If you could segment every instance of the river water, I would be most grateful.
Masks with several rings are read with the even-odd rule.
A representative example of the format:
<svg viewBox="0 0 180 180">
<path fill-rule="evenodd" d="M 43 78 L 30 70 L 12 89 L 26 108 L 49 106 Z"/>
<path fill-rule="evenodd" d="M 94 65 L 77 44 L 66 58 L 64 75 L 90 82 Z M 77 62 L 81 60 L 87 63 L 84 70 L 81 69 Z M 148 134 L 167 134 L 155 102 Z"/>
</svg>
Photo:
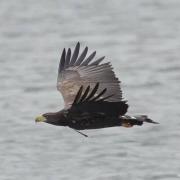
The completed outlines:
<svg viewBox="0 0 180 180">
<path fill-rule="evenodd" d="M 176 0 L 113 0 L 109 1 L 97 0 L 77 1 L 69 0 L 65 2 L 56 0 L 52 1 L 18 0 L 11 1 L 1 0 L 0 5 L 0 122 L 0 180 L 77 180 L 81 179 L 94 180 L 180 180 L 180 174 L 180 109 L 180 1 Z M 34 118 L 41 113 L 63 109 L 63 100 L 56 88 L 57 69 L 60 55 L 63 48 L 74 47 L 77 41 L 80 41 L 83 47 L 88 46 L 90 51 L 97 50 L 97 57 L 105 55 L 107 61 L 111 61 L 117 75 L 122 82 L 123 95 L 130 105 L 128 114 L 147 114 L 154 120 L 160 122 L 160 125 L 147 124 L 142 127 L 136 127 L 128 129 L 123 127 L 84 131 L 90 138 L 86 138 L 68 128 L 52 126 L 44 123 L 35 124 Z"/>
</svg>

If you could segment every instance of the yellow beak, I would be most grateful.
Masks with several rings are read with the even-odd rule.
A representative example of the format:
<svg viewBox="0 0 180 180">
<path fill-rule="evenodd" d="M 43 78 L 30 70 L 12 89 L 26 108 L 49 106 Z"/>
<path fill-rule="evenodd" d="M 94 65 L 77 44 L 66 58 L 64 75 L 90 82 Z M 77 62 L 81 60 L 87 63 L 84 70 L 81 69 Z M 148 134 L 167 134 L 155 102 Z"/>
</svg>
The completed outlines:
<svg viewBox="0 0 180 180">
<path fill-rule="evenodd" d="M 37 116 L 35 120 L 35 122 L 45 122 L 47 119 L 42 115 L 38 116 Z"/>
</svg>

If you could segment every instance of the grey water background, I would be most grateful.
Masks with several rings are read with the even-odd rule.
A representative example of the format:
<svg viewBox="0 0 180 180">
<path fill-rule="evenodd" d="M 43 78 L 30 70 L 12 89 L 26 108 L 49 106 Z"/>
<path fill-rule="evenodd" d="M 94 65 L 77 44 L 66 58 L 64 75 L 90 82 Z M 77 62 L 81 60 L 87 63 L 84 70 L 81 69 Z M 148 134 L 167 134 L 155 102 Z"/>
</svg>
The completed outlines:
<svg viewBox="0 0 180 180">
<path fill-rule="evenodd" d="M 77 180 L 81 179 L 94 180 L 180 180 L 180 174 L 180 96 L 180 0 L 175 0 L 116 0 L 107 1 L 99 0 L 76 1 L 70 0 L 65 1 L 56 0 L 52 1 L 18 0 L 10 1 L 0 0 L 0 7 L 0 180 L 7 180 L 70 180 Z M 111 61 L 117 75 L 122 82 L 123 95 L 130 105 L 128 114 L 147 114 L 154 120 L 160 122 L 160 125 L 147 124 L 142 127 L 126 128 L 112 128 L 97 130 L 85 131 L 90 137 L 86 138 L 67 128 L 53 126 L 46 124 L 35 124 L 34 118 L 41 113 L 63 109 L 63 100 L 56 88 L 57 69 L 61 52 L 64 47 L 74 48 L 77 41 L 81 42 L 82 47 L 88 46 L 91 52 L 97 50 L 97 57 L 105 55 L 107 61 Z"/>
</svg>

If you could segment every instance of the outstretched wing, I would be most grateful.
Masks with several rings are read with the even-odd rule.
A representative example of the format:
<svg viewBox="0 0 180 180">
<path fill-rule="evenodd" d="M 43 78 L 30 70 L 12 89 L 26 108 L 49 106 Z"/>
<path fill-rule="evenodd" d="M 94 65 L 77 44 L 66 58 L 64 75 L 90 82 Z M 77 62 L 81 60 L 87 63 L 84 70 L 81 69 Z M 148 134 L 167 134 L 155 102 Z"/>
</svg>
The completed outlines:
<svg viewBox="0 0 180 180">
<path fill-rule="evenodd" d="M 104 89 L 98 93 L 97 92 L 99 88 L 99 83 L 97 83 L 90 91 L 90 86 L 89 86 L 83 91 L 83 86 L 81 86 L 78 92 L 70 109 L 71 113 L 76 113 L 81 114 L 86 113 L 97 114 L 95 113 L 111 116 L 117 116 L 123 115 L 127 112 L 128 106 L 126 103 L 126 101 L 110 102 L 107 100 L 112 97 L 113 97 L 113 94 L 108 96 L 104 94 L 109 91 L 108 90 L 107 88 Z"/>
<path fill-rule="evenodd" d="M 101 89 L 107 88 L 106 96 L 108 96 L 112 94 L 115 96 L 109 97 L 107 101 L 112 102 L 117 102 L 122 100 L 122 94 L 119 83 L 121 82 L 118 79 L 115 75 L 112 68 L 111 64 L 109 63 L 100 64 L 104 57 L 99 58 L 94 61 L 93 60 L 96 54 L 96 50 L 87 57 L 86 56 L 88 51 L 88 47 L 86 47 L 80 54 L 79 52 L 80 48 L 80 44 L 78 41 L 75 48 L 73 53 L 70 52 L 72 52 L 70 48 L 67 51 L 64 49 L 61 56 L 58 72 L 57 87 L 57 89 L 61 92 L 64 99 L 65 105 L 67 107 L 72 104 L 80 87 L 82 86 L 85 88 L 89 86 L 90 91 L 94 85 L 95 85 L 98 81 L 101 85 L 99 89 L 98 87 L 97 94 L 103 90 Z"/>
</svg>

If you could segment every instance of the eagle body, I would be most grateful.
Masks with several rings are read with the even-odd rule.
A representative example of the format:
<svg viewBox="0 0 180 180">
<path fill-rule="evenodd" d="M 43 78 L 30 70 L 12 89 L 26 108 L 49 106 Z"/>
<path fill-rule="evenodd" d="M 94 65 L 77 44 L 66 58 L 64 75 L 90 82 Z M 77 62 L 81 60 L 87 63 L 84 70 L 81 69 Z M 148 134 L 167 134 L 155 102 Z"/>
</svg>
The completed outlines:
<svg viewBox="0 0 180 180">
<path fill-rule="evenodd" d="M 97 129 L 104 128 L 108 127 L 121 126 L 121 122 L 119 118 L 112 116 L 106 116 L 105 114 L 101 113 L 90 113 L 86 112 L 82 113 L 71 113 L 71 112 L 67 110 L 64 110 L 57 112 L 54 118 L 53 119 L 49 119 L 48 123 L 51 124 L 59 126 L 67 126 L 74 129 L 78 130 L 93 129 Z M 49 118 L 48 115 L 48 114 L 43 115 L 47 118 Z"/>
<path fill-rule="evenodd" d="M 58 112 L 52 113 L 47 113 L 43 115 L 47 119 L 48 119 L 47 123 L 58 126 L 67 126 L 74 129 L 78 130 L 93 129 L 97 129 L 110 127 L 121 126 L 128 127 L 132 127 L 133 125 L 137 125 L 141 126 L 143 123 L 143 121 L 149 122 L 153 122 L 154 123 L 153 121 L 147 118 L 147 116 L 143 116 L 143 115 L 137 118 L 138 117 L 124 116 L 119 116 L 119 117 L 111 115 L 108 115 L 104 113 L 99 112 L 95 113 L 83 112 L 80 113 L 76 112 L 72 113 L 71 109 L 62 110 Z M 144 118 L 144 120 L 142 119 L 141 118 Z"/>
<path fill-rule="evenodd" d="M 71 111 L 67 110 L 63 110 L 56 113 L 55 114 L 53 118 L 52 117 L 52 113 L 50 116 L 48 113 L 43 115 L 48 119 L 49 119 L 48 123 L 51 124 L 59 126 L 67 126 L 71 128 L 79 130 L 92 129 L 97 129 L 104 128 L 108 127 L 121 126 L 121 122 L 120 118 L 113 116 L 107 116 L 106 114 L 102 113 L 91 113 L 87 112 L 81 113 L 72 113 Z"/>
<path fill-rule="evenodd" d="M 126 115 L 128 108 L 127 101 L 123 100 L 122 96 L 122 92 L 119 79 L 116 77 L 112 67 L 110 63 L 101 63 L 105 57 L 102 57 L 95 60 L 96 51 L 92 52 L 89 56 L 87 56 L 88 48 L 87 46 L 80 54 L 80 43 L 78 42 L 75 47 L 74 51 L 64 49 L 61 56 L 58 70 L 57 87 L 58 91 L 60 91 L 63 97 L 65 105 L 64 109 L 58 112 L 50 113 L 46 113 L 36 118 L 36 122 L 44 122 L 55 125 L 60 126 L 67 126 L 71 128 L 76 130 L 93 129 L 97 129 L 117 126 L 130 127 L 137 125 L 141 126 L 144 122 L 153 123 L 157 123 L 150 119 L 145 115 L 132 116 Z"/>
</svg>

